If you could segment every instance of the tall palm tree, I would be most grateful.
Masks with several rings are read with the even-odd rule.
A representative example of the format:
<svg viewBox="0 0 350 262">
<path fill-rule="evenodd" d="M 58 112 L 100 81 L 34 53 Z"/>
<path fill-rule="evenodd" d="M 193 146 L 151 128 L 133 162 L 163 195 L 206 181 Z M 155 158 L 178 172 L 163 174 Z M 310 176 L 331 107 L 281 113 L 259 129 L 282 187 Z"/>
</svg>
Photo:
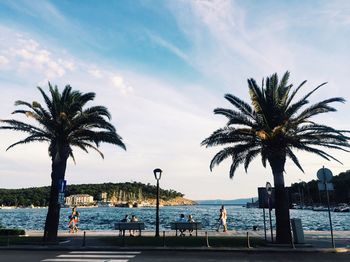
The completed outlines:
<svg viewBox="0 0 350 262">
<path fill-rule="evenodd" d="M 121 137 L 117 134 L 114 126 L 107 121 L 111 119 L 111 115 L 104 106 L 95 106 L 84 108 L 88 102 L 95 98 L 95 93 L 82 93 L 78 91 L 73 91 L 71 86 L 67 85 L 61 94 L 57 86 L 53 87 L 49 84 L 50 98 L 39 86 L 38 89 L 45 100 L 46 109 L 38 102 L 29 103 L 21 100 L 15 102 L 15 106 L 22 106 L 27 109 L 14 110 L 13 114 L 23 114 L 35 120 L 37 125 L 28 124 L 14 119 L 0 121 L 4 124 L 0 128 L 25 132 L 29 134 L 26 138 L 15 143 L 9 146 L 7 150 L 19 144 L 26 144 L 32 142 L 49 142 L 48 152 L 52 162 L 50 198 L 48 211 L 45 224 L 44 237 L 44 241 L 53 242 L 57 241 L 57 233 L 59 221 L 60 206 L 58 202 L 59 186 L 59 181 L 64 179 L 65 175 L 67 160 L 70 156 L 75 163 L 72 147 L 76 146 L 86 152 L 90 149 L 97 151 L 103 159 L 103 155 L 98 148 L 100 143 L 103 142 L 114 144 L 124 149 L 126 149 Z"/>
<path fill-rule="evenodd" d="M 306 81 L 302 82 L 293 92 L 292 85 L 288 84 L 289 72 L 285 72 L 280 82 L 276 73 L 266 79 L 266 85 L 262 80 L 262 87 L 258 85 L 254 79 L 248 79 L 248 85 L 251 105 L 230 94 L 226 94 L 225 98 L 234 106 L 236 110 L 220 108 L 215 109 L 213 113 L 223 115 L 228 118 L 227 126 L 217 130 L 201 143 L 207 147 L 218 146 L 226 146 L 213 157 L 210 165 L 210 169 L 219 164 L 226 158 L 231 157 L 232 161 L 229 173 L 231 179 L 238 166 L 242 163 L 246 172 L 249 165 L 254 158 L 260 155 L 264 168 L 268 160 L 272 170 L 275 189 L 275 206 L 277 239 L 277 243 L 289 243 L 291 236 L 288 197 L 284 185 L 284 168 L 287 156 L 304 172 L 302 167 L 292 149 L 303 150 L 318 155 L 327 160 L 333 159 L 340 162 L 323 148 L 347 151 L 349 138 L 345 134 L 349 131 L 338 130 L 326 125 L 316 123 L 310 119 L 319 114 L 337 111 L 329 104 L 346 101 L 340 97 L 330 98 L 309 106 L 308 98 L 318 89 L 326 83 L 321 84 L 299 100 L 294 103 L 295 96 Z"/>
</svg>

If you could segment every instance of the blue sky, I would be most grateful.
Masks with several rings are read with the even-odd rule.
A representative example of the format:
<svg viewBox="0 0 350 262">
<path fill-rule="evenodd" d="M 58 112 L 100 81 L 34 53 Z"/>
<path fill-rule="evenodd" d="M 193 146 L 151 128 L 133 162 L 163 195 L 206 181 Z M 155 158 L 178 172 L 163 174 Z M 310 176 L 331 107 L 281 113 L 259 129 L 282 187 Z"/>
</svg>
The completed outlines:
<svg viewBox="0 0 350 262">
<path fill-rule="evenodd" d="M 129 148 L 126 153 L 109 145 L 101 146 L 106 157 L 103 161 L 93 152 L 87 155 L 76 150 L 77 164 L 69 163 L 66 175 L 69 184 L 130 181 L 153 183 L 152 168 L 161 167 L 164 171 L 161 186 L 181 191 L 191 199 L 203 199 L 251 197 L 257 194 L 256 188 L 272 180 L 271 169 L 262 167 L 259 158 L 254 162 L 246 175 L 242 167 L 231 181 L 228 177 L 229 160 L 210 173 L 209 162 L 218 149 L 207 149 L 200 147 L 200 142 L 212 132 L 225 124 L 225 119 L 213 115 L 212 110 L 217 107 L 230 107 L 223 97 L 226 92 L 248 99 L 246 79 L 252 77 L 258 81 L 275 72 L 282 74 L 287 70 L 291 71 L 291 82 L 296 85 L 307 78 L 306 92 L 322 82 L 329 83 L 312 97 L 316 101 L 331 96 L 342 96 L 349 101 L 348 76 L 350 72 L 350 1 L 257 1 L 201 0 L 153 1 L 149 0 L 119 1 L 12 1 L 0 0 L 0 87 L 3 94 L 0 98 L 0 119 L 10 118 L 17 98 L 28 101 L 38 100 L 40 96 L 35 87 L 39 85 L 45 89 L 48 81 L 61 87 L 68 84 L 84 92 L 92 91 L 97 93 L 96 103 L 106 105 L 111 111 L 113 123 Z M 0 187 L 13 188 L 50 185 L 50 163 L 46 144 L 17 147 L 5 153 L 5 147 L 24 136 L 1 131 L 0 147 Z M 292 163 L 287 162 L 285 179 L 287 185 L 300 179 L 307 181 L 315 179 L 317 170 L 324 165 L 333 170 L 334 174 L 350 169 L 349 156 L 344 153 L 334 152 L 344 163 L 328 162 L 308 154 L 296 152 L 304 166 L 305 174 L 301 173 Z M 316 119 L 344 129 L 350 129 L 347 113 L 350 109 L 349 103 L 337 106 L 339 112 Z"/>
</svg>

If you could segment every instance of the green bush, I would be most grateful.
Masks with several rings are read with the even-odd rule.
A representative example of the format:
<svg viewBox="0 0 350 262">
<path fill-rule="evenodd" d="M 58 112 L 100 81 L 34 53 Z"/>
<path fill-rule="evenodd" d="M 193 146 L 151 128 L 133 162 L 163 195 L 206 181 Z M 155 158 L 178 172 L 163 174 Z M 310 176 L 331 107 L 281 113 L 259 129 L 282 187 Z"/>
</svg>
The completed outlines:
<svg viewBox="0 0 350 262">
<path fill-rule="evenodd" d="M 25 235 L 25 230 L 21 229 L 8 229 L 0 228 L 0 237 L 2 234 L 2 236 L 6 235 L 4 236 L 11 235 Z"/>
</svg>

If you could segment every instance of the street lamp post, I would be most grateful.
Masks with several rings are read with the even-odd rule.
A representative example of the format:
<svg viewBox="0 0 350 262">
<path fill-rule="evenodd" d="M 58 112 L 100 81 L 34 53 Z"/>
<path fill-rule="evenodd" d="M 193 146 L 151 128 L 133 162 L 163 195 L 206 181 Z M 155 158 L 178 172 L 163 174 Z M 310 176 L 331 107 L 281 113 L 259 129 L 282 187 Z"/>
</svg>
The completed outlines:
<svg viewBox="0 0 350 262">
<path fill-rule="evenodd" d="M 159 196 L 160 191 L 159 188 L 159 181 L 161 178 L 162 170 L 159 168 L 155 168 L 153 172 L 156 180 L 157 182 L 157 191 L 156 208 L 156 232 L 155 237 L 159 237 L 160 236 L 159 233 Z"/>
</svg>

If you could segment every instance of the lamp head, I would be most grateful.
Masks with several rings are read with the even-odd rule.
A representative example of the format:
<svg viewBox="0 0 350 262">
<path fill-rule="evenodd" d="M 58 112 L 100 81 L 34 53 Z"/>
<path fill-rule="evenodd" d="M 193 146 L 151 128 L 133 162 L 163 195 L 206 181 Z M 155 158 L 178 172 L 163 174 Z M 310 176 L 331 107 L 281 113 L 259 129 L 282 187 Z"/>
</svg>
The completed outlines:
<svg viewBox="0 0 350 262">
<path fill-rule="evenodd" d="M 156 180 L 160 180 L 162 172 L 163 171 L 159 168 L 157 168 L 153 170 L 154 175 Z"/>
</svg>

